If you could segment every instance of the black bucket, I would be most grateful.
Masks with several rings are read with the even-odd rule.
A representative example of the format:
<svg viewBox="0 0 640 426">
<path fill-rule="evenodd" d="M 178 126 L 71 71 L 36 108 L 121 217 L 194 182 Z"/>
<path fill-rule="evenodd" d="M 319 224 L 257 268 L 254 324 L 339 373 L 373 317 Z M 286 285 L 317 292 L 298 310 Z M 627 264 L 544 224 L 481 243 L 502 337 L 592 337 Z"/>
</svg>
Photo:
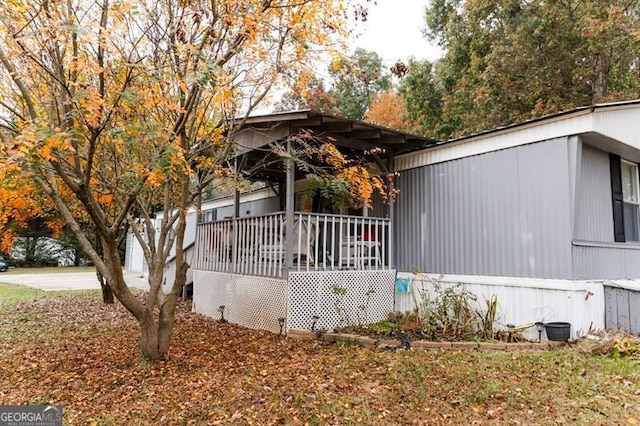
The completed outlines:
<svg viewBox="0 0 640 426">
<path fill-rule="evenodd" d="M 571 324 L 566 322 L 551 322 L 544 324 L 548 340 L 553 341 L 560 341 L 567 342 L 570 338 L 570 332 Z"/>
</svg>

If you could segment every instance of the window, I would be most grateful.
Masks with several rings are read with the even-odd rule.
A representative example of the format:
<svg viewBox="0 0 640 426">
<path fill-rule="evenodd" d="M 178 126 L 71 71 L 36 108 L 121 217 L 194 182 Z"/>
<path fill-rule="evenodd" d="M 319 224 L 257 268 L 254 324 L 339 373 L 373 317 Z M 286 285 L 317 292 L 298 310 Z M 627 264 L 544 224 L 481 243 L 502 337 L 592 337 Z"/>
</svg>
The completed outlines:
<svg viewBox="0 0 640 426">
<path fill-rule="evenodd" d="M 625 237 L 627 241 L 640 241 L 640 236 L 639 228 L 640 222 L 640 202 L 639 185 L 638 166 L 622 159 L 621 164 L 622 196 L 623 194 L 623 212 Z"/>
</svg>

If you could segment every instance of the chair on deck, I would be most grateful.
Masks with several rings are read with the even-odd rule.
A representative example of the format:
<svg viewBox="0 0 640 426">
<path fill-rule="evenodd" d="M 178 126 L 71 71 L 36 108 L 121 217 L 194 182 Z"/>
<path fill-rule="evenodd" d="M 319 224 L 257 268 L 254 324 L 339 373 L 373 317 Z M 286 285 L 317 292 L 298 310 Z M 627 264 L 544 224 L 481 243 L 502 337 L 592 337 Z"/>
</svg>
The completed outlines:
<svg viewBox="0 0 640 426">
<path fill-rule="evenodd" d="M 315 240 L 316 224 L 305 221 L 296 221 L 294 228 L 293 245 L 294 259 L 294 263 L 304 263 L 313 264 L 315 260 L 314 255 L 316 241 Z M 285 259 L 285 224 L 283 220 L 281 227 L 282 235 L 275 235 L 275 243 L 259 244 L 257 248 L 259 261 L 269 262 L 284 263 Z"/>
<path fill-rule="evenodd" d="M 380 251 L 381 243 L 375 239 L 374 229 L 364 228 L 362 236 L 344 236 L 341 243 L 341 267 L 361 269 L 366 266 L 373 267 L 377 267 L 382 264 Z"/>
</svg>

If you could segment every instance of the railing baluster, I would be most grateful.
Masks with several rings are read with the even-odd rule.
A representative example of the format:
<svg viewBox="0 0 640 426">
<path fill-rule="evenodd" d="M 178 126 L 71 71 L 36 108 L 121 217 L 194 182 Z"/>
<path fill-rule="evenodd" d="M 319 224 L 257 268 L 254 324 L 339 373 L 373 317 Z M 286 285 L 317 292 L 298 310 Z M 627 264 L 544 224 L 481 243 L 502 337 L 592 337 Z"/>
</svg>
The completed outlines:
<svg viewBox="0 0 640 426">
<path fill-rule="evenodd" d="M 280 277 L 283 276 L 283 268 L 284 256 L 283 252 L 284 238 L 283 232 L 284 224 L 284 214 L 278 216 L 278 236 L 277 257 L 276 257 L 278 264 L 278 272 Z"/>
<path fill-rule="evenodd" d="M 319 242 L 320 230 L 320 215 L 314 215 L 314 269 L 317 271 L 319 268 L 320 257 L 319 254 L 320 240 Z"/>
<path fill-rule="evenodd" d="M 340 248 L 340 244 L 336 245 L 336 236 L 335 238 L 336 230 L 336 218 L 332 216 L 331 221 L 331 231 L 332 235 L 331 240 L 331 245 L 332 243 L 330 254 L 331 252 L 331 270 L 335 270 L 336 256 L 335 258 L 336 247 Z"/>
<path fill-rule="evenodd" d="M 294 253 L 297 263 L 293 270 L 302 271 L 320 271 L 346 269 L 382 270 L 390 268 L 390 241 L 391 223 L 389 219 L 340 215 L 298 212 L 295 216 Z M 195 256 L 194 267 L 198 269 L 274 277 L 284 276 L 285 256 L 284 213 L 199 223 L 197 233 L 197 248 Z"/>
<path fill-rule="evenodd" d="M 311 267 L 310 258 L 313 254 L 311 251 L 311 215 L 307 215 L 307 217 L 306 222 L 303 222 L 305 225 L 306 232 L 305 233 L 307 236 L 307 240 L 305 243 L 307 246 L 307 251 L 305 261 L 307 268 L 307 273 Z"/>
</svg>

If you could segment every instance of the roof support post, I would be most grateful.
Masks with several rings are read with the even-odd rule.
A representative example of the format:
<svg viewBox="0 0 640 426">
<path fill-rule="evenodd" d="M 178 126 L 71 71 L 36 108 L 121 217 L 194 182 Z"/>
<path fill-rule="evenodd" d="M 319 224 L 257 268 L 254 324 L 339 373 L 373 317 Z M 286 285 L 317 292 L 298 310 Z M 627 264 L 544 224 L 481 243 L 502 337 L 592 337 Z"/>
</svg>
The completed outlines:
<svg viewBox="0 0 640 426">
<path fill-rule="evenodd" d="M 234 273 L 237 271 L 239 234 L 237 220 L 239 216 L 240 192 L 238 187 L 239 166 L 237 156 L 234 160 L 234 190 L 233 201 L 234 205 L 232 225 L 232 230 L 231 263 L 231 268 L 230 273 Z"/>
<path fill-rule="evenodd" d="M 395 269 L 395 248 L 394 244 L 395 226 L 394 215 L 395 217 L 395 201 L 392 196 L 394 192 L 394 180 L 393 178 L 388 181 L 388 216 L 390 220 L 390 226 L 388 232 L 389 252 L 388 256 L 389 262 L 389 269 Z M 388 173 L 395 173 L 394 157 L 391 151 L 387 158 L 387 167 Z"/>
<path fill-rule="evenodd" d="M 293 156 L 293 143 L 290 137 L 287 141 L 287 151 L 288 157 L 286 161 L 286 180 L 285 187 L 286 191 L 285 200 L 285 266 L 286 270 L 285 273 L 287 277 L 289 272 L 293 267 L 294 255 L 293 251 L 294 245 L 294 233 L 295 228 L 294 223 L 295 184 L 295 162 Z"/>
</svg>

